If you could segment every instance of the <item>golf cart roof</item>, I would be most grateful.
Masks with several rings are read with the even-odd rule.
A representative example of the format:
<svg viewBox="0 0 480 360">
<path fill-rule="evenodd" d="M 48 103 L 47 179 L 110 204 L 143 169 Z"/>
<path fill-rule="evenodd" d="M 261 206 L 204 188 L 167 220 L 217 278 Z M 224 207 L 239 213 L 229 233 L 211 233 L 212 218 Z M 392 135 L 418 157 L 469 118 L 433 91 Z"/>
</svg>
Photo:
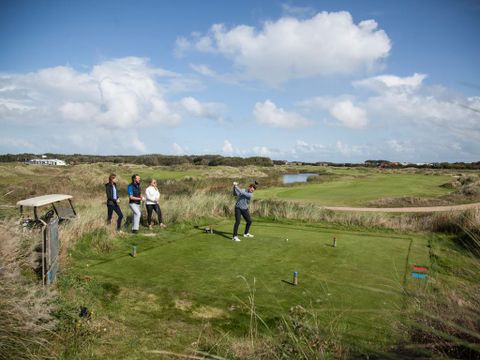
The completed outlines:
<svg viewBox="0 0 480 360">
<path fill-rule="evenodd" d="M 17 202 L 17 206 L 36 207 L 47 205 L 57 202 L 65 200 L 72 199 L 72 195 L 58 194 L 51 194 L 49 195 L 45 195 L 31 198 L 23 200 Z"/>
</svg>

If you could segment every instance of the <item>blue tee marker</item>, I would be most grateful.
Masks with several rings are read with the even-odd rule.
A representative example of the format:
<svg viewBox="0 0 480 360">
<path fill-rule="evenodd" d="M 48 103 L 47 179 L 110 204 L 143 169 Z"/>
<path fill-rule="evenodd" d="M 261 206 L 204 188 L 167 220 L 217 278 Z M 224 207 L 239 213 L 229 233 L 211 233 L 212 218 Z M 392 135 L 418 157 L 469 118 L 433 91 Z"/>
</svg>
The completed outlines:
<svg viewBox="0 0 480 360">
<path fill-rule="evenodd" d="M 415 278 L 417 278 L 422 279 L 427 277 L 427 274 L 421 273 L 412 272 L 411 276 Z"/>
</svg>

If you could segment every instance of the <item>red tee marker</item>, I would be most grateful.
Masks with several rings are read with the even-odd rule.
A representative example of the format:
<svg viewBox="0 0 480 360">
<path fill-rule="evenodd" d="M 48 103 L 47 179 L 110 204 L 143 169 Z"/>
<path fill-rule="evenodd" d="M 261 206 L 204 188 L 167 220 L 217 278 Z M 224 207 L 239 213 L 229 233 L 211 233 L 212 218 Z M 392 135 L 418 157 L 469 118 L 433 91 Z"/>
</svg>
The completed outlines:
<svg viewBox="0 0 480 360">
<path fill-rule="evenodd" d="M 421 266 L 413 265 L 413 271 L 420 272 L 428 272 L 428 268 L 423 266 Z"/>
</svg>

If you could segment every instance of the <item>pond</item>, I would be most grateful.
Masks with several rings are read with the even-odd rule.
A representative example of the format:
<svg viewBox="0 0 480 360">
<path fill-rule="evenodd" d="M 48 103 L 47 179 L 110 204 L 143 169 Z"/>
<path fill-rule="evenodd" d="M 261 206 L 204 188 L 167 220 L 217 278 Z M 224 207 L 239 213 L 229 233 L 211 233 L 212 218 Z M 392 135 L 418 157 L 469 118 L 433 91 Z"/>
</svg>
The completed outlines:
<svg viewBox="0 0 480 360">
<path fill-rule="evenodd" d="M 284 174 L 283 177 L 283 184 L 299 183 L 306 182 L 309 177 L 315 176 L 319 176 L 319 174 L 313 173 L 300 173 L 298 174 Z"/>
</svg>

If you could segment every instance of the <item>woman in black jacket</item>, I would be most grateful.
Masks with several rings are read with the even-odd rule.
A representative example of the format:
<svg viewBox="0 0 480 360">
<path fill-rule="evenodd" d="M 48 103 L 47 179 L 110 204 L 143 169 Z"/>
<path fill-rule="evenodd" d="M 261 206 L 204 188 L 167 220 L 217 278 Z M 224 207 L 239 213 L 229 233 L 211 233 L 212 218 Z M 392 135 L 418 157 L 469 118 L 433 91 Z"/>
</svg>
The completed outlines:
<svg viewBox="0 0 480 360">
<path fill-rule="evenodd" d="M 119 206 L 119 200 L 118 191 L 116 185 L 117 179 L 115 174 L 111 174 L 109 177 L 109 183 L 105 184 L 107 199 L 107 203 L 108 215 L 107 220 L 108 224 L 111 224 L 112 217 L 114 210 L 118 217 L 117 220 L 117 231 L 121 231 L 121 225 L 123 217 L 123 214 Z"/>
</svg>

